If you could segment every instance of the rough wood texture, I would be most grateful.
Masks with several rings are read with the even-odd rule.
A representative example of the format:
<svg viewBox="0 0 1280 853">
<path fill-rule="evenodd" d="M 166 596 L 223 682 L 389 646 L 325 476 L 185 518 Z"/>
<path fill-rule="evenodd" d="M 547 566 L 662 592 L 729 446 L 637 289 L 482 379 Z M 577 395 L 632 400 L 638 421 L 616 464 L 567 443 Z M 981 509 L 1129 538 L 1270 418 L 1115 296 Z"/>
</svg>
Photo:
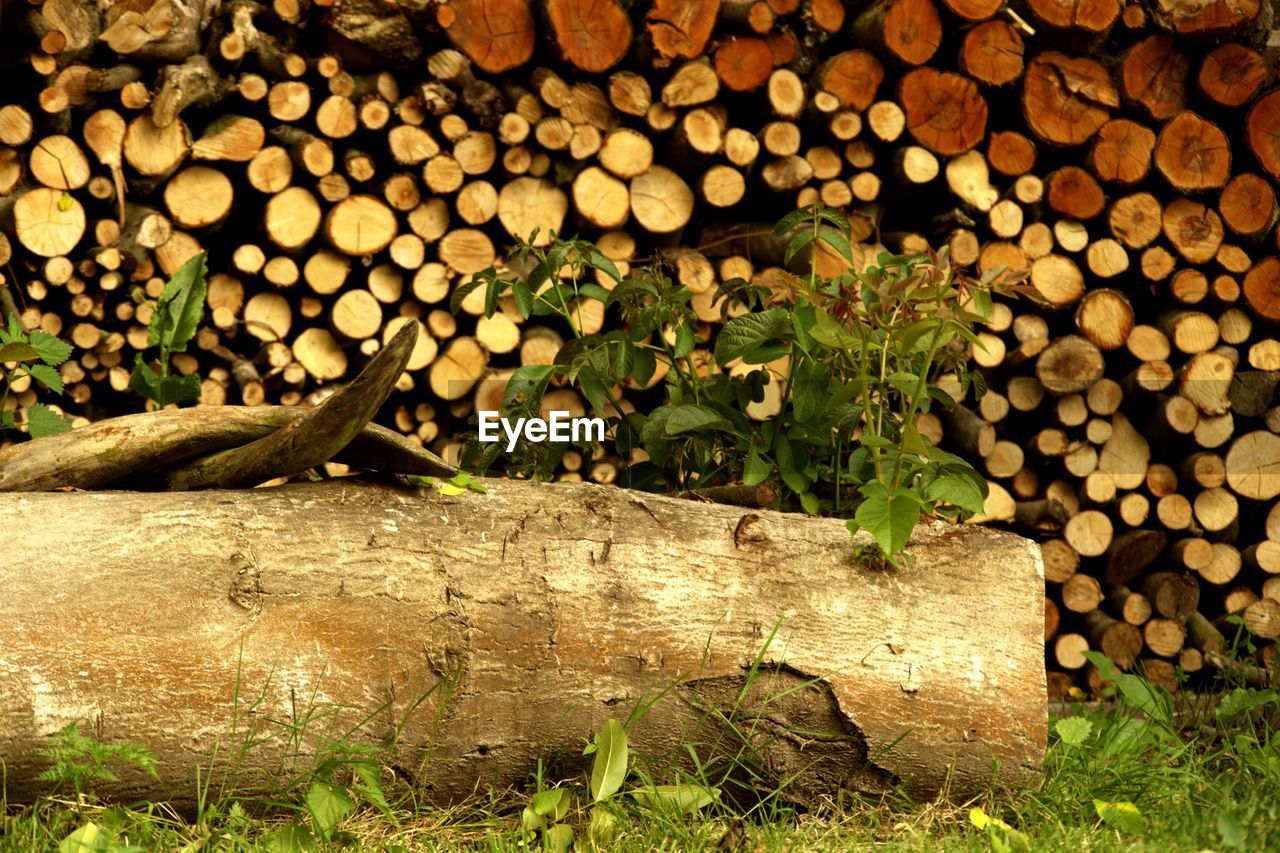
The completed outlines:
<svg viewBox="0 0 1280 853">
<path fill-rule="evenodd" d="M 162 783 L 130 776 L 113 790 L 124 797 L 189 797 L 196 769 L 230 731 L 238 671 L 240 702 L 264 695 L 248 724 L 264 732 L 266 715 L 287 715 L 291 693 L 347 705 L 353 721 L 385 704 L 364 733 L 375 741 L 407 718 L 397 749 L 400 766 L 424 769 L 416 781 L 437 801 L 467 795 L 478 781 L 503 786 L 524 780 L 538 757 L 578 748 L 594 727 L 662 688 L 678 685 L 635 726 L 633 746 L 660 759 L 677 756 L 680 738 L 698 730 L 694 701 L 731 702 L 757 654 L 779 675 L 761 682 L 761 691 L 796 688 L 783 719 L 768 711 L 756 744 L 773 774 L 801 774 L 788 790 L 803 800 L 846 788 L 878 793 L 899 780 L 921 796 L 946 788 L 955 796 L 988 788 L 994 761 L 1009 780 L 1041 761 L 1046 737 L 1042 643 L 1043 576 L 1038 547 L 1016 536 L 980 528 L 926 527 L 912 544 L 915 565 L 899 571 L 860 566 L 842 523 L 596 487 L 488 480 L 489 493 L 447 498 L 430 491 L 345 482 L 190 495 L 178 508 L 166 497 L 139 493 L 29 494 L 0 496 L 0 519 L 9 535 L 0 602 L 0 739 L 11 802 L 33 797 L 44 737 L 70 722 L 91 720 L 99 737 L 137 739 L 156 751 Z M 255 769 L 270 767 L 273 743 L 247 757 Z M 50 528 L 46 519 L 75 516 L 77 524 Z"/>
</svg>

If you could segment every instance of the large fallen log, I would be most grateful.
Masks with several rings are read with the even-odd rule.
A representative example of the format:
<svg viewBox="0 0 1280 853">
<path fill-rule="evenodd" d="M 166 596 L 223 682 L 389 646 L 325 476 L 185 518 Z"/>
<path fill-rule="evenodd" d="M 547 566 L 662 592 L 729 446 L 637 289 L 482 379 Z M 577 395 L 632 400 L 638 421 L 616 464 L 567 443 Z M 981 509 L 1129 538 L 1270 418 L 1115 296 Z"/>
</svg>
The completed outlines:
<svg viewBox="0 0 1280 853">
<path fill-rule="evenodd" d="M 489 492 L 447 497 L 430 490 L 344 481 L 174 495 L 122 492 L 1 494 L 0 521 L 6 540 L 0 580 L 0 745 L 11 802 L 39 794 L 40 749 L 52 733 L 76 720 L 102 738 L 142 741 L 158 755 L 160 782 L 132 775 L 103 793 L 191 801 L 198 770 L 251 736 L 265 740 L 237 762 L 270 773 L 288 749 L 277 723 L 316 708 L 328 708 L 325 729 L 370 718 L 357 737 L 391 746 L 393 763 L 437 801 L 526 780 L 538 757 L 577 755 L 592 730 L 668 690 L 632 727 L 633 746 L 658 761 L 684 756 L 680 742 L 697 743 L 703 760 L 742 749 L 729 730 L 712 722 L 720 711 L 750 735 L 764 781 L 797 777 L 786 792 L 801 802 L 846 789 L 879 792 L 900 784 L 918 795 L 970 792 L 1026 773 L 1042 759 L 1046 738 L 1042 565 L 1037 545 L 1013 535 L 979 527 L 923 526 L 910 548 L 915 563 L 897 571 L 862 562 L 842 523 L 593 486 L 486 480 Z"/>
</svg>

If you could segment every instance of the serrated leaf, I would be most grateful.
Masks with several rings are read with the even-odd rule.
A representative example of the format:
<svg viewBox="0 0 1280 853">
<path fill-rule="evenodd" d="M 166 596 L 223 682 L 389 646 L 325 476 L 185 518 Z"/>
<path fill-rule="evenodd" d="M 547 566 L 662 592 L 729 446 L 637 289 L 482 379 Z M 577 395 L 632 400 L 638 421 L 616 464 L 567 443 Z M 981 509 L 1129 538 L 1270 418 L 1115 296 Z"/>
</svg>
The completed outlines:
<svg viewBox="0 0 1280 853">
<path fill-rule="evenodd" d="M 829 348 L 844 351 L 853 351 L 860 348 L 860 341 L 827 312 L 818 310 L 815 317 L 815 321 L 807 333 L 817 342 Z"/>
<path fill-rule="evenodd" d="M 51 408 L 41 403 L 33 403 L 28 410 L 27 421 L 28 431 L 31 437 L 35 439 L 66 432 L 71 429 L 71 423 Z"/>
<path fill-rule="evenodd" d="M 312 819 L 312 824 L 318 836 L 323 839 L 328 839 L 333 831 L 341 821 L 354 807 L 354 802 L 346 789 L 334 784 L 323 782 L 313 782 L 305 797 L 305 805 Z"/>
<path fill-rule="evenodd" d="M 34 347 L 27 343 L 15 342 L 0 346 L 0 363 L 11 362 L 28 362 L 40 360 L 40 354 Z"/>
<path fill-rule="evenodd" d="M 603 729 L 597 738 L 597 750 L 594 758 L 590 782 L 590 790 L 594 801 L 599 802 L 609 798 L 619 790 L 627 774 L 628 752 L 627 734 L 623 726 L 616 719 L 608 719 Z"/>
<path fill-rule="evenodd" d="M 1110 802 L 1094 799 L 1095 810 L 1102 821 L 1109 826 L 1130 834 L 1142 834 L 1145 830 L 1145 823 L 1138 808 L 1132 802 Z"/>
<path fill-rule="evenodd" d="M 52 367 L 46 364 L 35 364 L 26 368 L 27 372 L 51 391 L 60 395 L 64 390 L 64 384 L 60 373 Z"/>
<path fill-rule="evenodd" d="M 200 252 L 184 263 L 167 282 L 158 300 L 148 331 L 148 345 L 161 347 L 169 352 L 184 352 L 188 342 L 195 336 L 204 308 L 206 293 L 206 252 Z"/>
<path fill-rule="evenodd" d="M 606 256 L 593 245 L 586 253 L 586 259 L 591 266 L 604 272 L 615 282 L 621 282 L 621 276 L 614 262 Z"/>
<path fill-rule="evenodd" d="M 1091 721 L 1083 717 L 1067 717 L 1056 721 L 1055 730 L 1063 743 L 1068 745 L 1075 746 L 1083 744 L 1089 737 L 1092 732 L 1093 726 Z"/>
<path fill-rule="evenodd" d="M 386 800 L 379 766 L 374 761 L 357 761 L 352 764 L 352 769 L 358 779 L 353 786 L 353 790 L 363 799 L 376 808 L 393 823 L 399 823 Z"/>
<path fill-rule="evenodd" d="M 72 344 L 64 341 L 42 330 L 31 331 L 29 338 L 31 346 L 39 353 L 40 358 L 45 364 L 56 367 L 65 362 L 70 356 L 73 350 Z"/>
</svg>

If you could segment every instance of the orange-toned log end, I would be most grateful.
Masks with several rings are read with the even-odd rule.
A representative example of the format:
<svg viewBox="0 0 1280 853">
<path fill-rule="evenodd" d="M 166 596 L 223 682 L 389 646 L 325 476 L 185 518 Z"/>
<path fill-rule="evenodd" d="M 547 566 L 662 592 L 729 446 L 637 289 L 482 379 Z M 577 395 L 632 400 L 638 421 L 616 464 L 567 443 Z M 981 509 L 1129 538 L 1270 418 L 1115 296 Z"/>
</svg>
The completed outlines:
<svg viewBox="0 0 1280 853">
<path fill-rule="evenodd" d="M 545 8 L 554 43 L 562 59 L 580 70 L 590 73 L 600 73 L 610 68 L 623 58 L 632 43 L 633 30 L 630 18 L 625 10 L 614 0 L 547 0 Z"/>
<path fill-rule="evenodd" d="M 1126 119 L 1116 119 L 1108 122 L 1099 130 L 1090 153 L 1090 167 L 1100 180 L 1126 185 L 1135 183 L 1143 179 L 1149 172 L 1152 154 L 1156 141 L 1156 134 L 1145 126 Z"/>
<path fill-rule="evenodd" d="M 809 16 L 817 28 L 828 33 L 836 33 L 840 31 L 845 21 L 845 9 L 841 0 L 810 0 L 808 7 Z"/>
<path fill-rule="evenodd" d="M 1246 273 L 1243 288 L 1244 297 L 1252 310 L 1260 316 L 1273 321 L 1280 321 L 1280 259 L 1269 257 L 1260 261 Z"/>
<path fill-rule="evenodd" d="M 961 47 L 961 67 L 970 76 L 984 83 L 997 86 L 1009 83 L 1021 76 L 1024 66 L 1024 43 L 1018 32 L 1006 21 L 990 21 L 974 27 L 966 36 Z"/>
<path fill-rule="evenodd" d="M 767 81 L 773 69 L 773 54 L 765 40 L 757 37 L 736 37 L 724 42 L 717 48 L 714 59 L 715 72 L 723 84 L 733 91 L 744 92 L 755 90 Z"/>
<path fill-rule="evenodd" d="M 896 0 L 885 12 L 882 23 L 883 45 L 897 58 L 910 65 L 923 65 L 937 52 L 943 37 L 942 19 L 931 0 Z"/>
<path fill-rule="evenodd" d="M 1003 0 L 941 0 L 943 6 L 948 10 L 959 17 L 969 21 L 982 21 L 990 18 L 995 15 L 1003 5 Z"/>
<path fill-rule="evenodd" d="M 794 62 L 799 50 L 799 45 L 796 36 L 789 29 L 780 29 L 768 34 L 766 40 L 773 55 L 773 63 L 775 68 L 786 66 Z"/>
<path fill-rule="evenodd" d="M 1122 4 L 1114 0 L 1028 0 L 1028 6 L 1036 17 L 1053 27 L 1064 29 L 1076 29 L 1091 33 L 1103 33 L 1110 29 L 1122 12 Z"/>
<path fill-rule="evenodd" d="M 1246 135 L 1250 148 L 1260 164 L 1273 179 L 1280 180 L 1280 89 L 1273 89 L 1258 100 L 1250 110 L 1246 120 Z"/>
<path fill-rule="evenodd" d="M 1043 140 L 1060 145 L 1077 145 L 1090 139 L 1110 118 L 1109 110 L 1119 106 L 1119 95 L 1106 68 L 1092 60 L 1070 57 L 1054 50 L 1035 56 L 1028 65 L 1024 80 L 1022 103 L 1025 117 L 1031 130 Z"/>
<path fill-rule="evenodd" d="M 905 75 L 900 84 L 899 100 L 906 114 L 908 130 L 918 143 L 937 154 L 952 155 L 964 153 L 978 144 L 985 135 L 988 112 L 987 104 L 973 81 L 958 74 L 919 67 Z"/>
<path fill-rule="evenodd" d="M 1267 72 L 1264 60 L 1256 51 L 1237 43 L 1227 43 L 1213 50 L 1205 59 L 1198 76 L 1199 87 L 1210 100 L 1223 107 L 1240 107 L 1249 101 L 1266 81 Z"/>
<path fill-rule="evenodd" d="M 720 10 L 720 0 L 655 0 L 646 17 L 645 26 L 658 59 L 667 64 L 676 59 L 692 59 L 702 54 L 710 37 Z"/>
<path fill-rule="evenodd" d="M 1225 133 L 1216 125 L 1189 110 L 1178 114 L 1166 124 L 1159 134 L 1154 157 L 1156 167 L 1176 190 L 1190 191 L 1222 187 L 1230 176 L 1231 150 Z"/>
<path fill-rule="evenodd" d="M 885 75 L 883 67 L 874 55 L 864 50 L 850 50 L 836 55 L 821 66 L 816 75 L 816 81 L 819 89 L 836 96 L 839 100 L 841 107 L 865 111 L 875 99 L 877 91 Z"/>
<path fill-rule="evenodd" d="M 1262 0 L 1216 0 L 1193 2 L 1186 0 L 1156 0 L 1154 14 L 1162 24 L 1180 34 L 1199 34 L 1228 32 L 1253 23 L 1259 16 Z"/>
<path fill-rule="evenodd" d="M 1168 119 L 1186 106 L 1186 81 L 1190 66 L 1188 58 L 1176 48 L 1177 41 L 1169 35 L 1158 35 L 1147 38 L 1130 48 L 1123 60 L 1120 77 L 1125 97 L 1142 105 L 1152 117 L 1158 120 Z"/>
<path fill-rule="evenodd" d="M 536 30 L 529 4 L 523 0 L 451 0 L 450 4 L 441 6 L 436 11 L 437 21 L 455 47 L 469 57 L 478 67 L 487 72 L 498 73 L 510 70 L 528 61 L 534 52 Z"/>
<path fill-rule="evenodd" d="M 1234 176 L 1223 190 L 1219 198 L 1218 209 L 1226 226 L 1233 232 L 1242 236 L 1253 238 L 1260 236 L 1269 226 L 1274 216 L 1276 205 L 1276 193 L 1271 183 L 1257 174 L 1243 173 Z"/>
<path fill-rule="evenodd" d="M 987 158 L 991 167 L 1002 174 L 1013 177 L 1029 174 L 1034 166 L 1037 153 L 1033 142 L 1025 136 L 1015 131 L 999 131 L 992 134 L 988 142 Z"/>
<path fill-rule="evenodd" d="M 1076 166 L 1066 166 L 1051 172 L 1046 181 L 1046 195 L 1049 206 L 1057 212 L 1069 217 L 1080 220 L 1087 220 L 1101 213 L 1105 203 L 1105 197 L 1099 184 L 1089 172 Z"/>
</svg>

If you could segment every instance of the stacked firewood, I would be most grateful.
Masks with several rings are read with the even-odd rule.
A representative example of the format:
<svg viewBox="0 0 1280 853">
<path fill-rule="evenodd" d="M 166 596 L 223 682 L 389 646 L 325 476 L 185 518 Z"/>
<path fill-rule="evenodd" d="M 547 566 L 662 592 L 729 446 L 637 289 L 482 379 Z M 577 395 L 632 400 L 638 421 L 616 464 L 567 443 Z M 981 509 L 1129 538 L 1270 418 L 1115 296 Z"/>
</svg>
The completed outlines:
<svg viewBox="0 0 1280 853">
<path fill-rule="evenodd" d="M 591 238 L 623 269 L 658 262 L 690 290 L 701 321 L 700 369 L 743 371 L 708 354 L 722 316 L 716 285 L 733 277 L 780 285 L 788 275 L 768 224 L 790 208 L 819 201 L 846 211 L 865 252 L 946 246 L 961 264 L 1026 271 L 1045 302 L 1001 304 L 972 355 L 990 390 L 948 414 L 924 416 L 921 429 L 983 465 L 994 487 L 987 514 L 1043 541 L 1050 595 L 1045 630 L 1052 693 L 1098 686 L 1082 653 L 1092 648 L 1164 682 L 1226 665 L 1221 655 L 1242 622 L 1270 665 L 1280 624 L 1280 413 L 1274 398 L 1280 379 L 1280 286 L 1274 181 L 1280 176 L 1280 88 L 1270 88 L 1277 44 L 1267 43 L 1270 4 L 1028 0 L 1010 9 L 998 0 L 664 0 L 628 5 L 612 0 L 466 0 L 400 7 L 375 0 L 94 3 L 46 0 L 4 10 L 0 114 L 0 261 L 24 324 L 68 337 L 77 349 L 62 369 L 68 413 L 90 419 L 138 408 L 127 388 L 135 354 L 146 349 L 146 323 L 165 278 L 202 248 L 210 255 L 209 309 L 192 351 L 175 356 L 176 368 L 204 376 L 202 404 L 313 402 L 353 374 L 406 322 L 423 334 L 385 420 L 447 456 L 476 409 L 495 409 L 515 367 L 552 360 L 570 330 L 552 322 L 525 322 L 509 303 L 486 319 L 480 290 L 449 311 L 450 293 L 504 256 L 516 236 L 545 244 L 555 231 Z M 596 460 L 566 453 L 563 478 L 613 482 L 619 462 L 603 453 Z M 571 388 L 553 390 L 546 407 L 582 414 L 585 404 Z M 587 333 L 612 321 L 591 300 L 574 307 Z M 21 380 L 6 404 L 22 412 L 38 395 Z M 759 418 L 776 411 L 778 382 L 753 412 Z"/>
</svg>

